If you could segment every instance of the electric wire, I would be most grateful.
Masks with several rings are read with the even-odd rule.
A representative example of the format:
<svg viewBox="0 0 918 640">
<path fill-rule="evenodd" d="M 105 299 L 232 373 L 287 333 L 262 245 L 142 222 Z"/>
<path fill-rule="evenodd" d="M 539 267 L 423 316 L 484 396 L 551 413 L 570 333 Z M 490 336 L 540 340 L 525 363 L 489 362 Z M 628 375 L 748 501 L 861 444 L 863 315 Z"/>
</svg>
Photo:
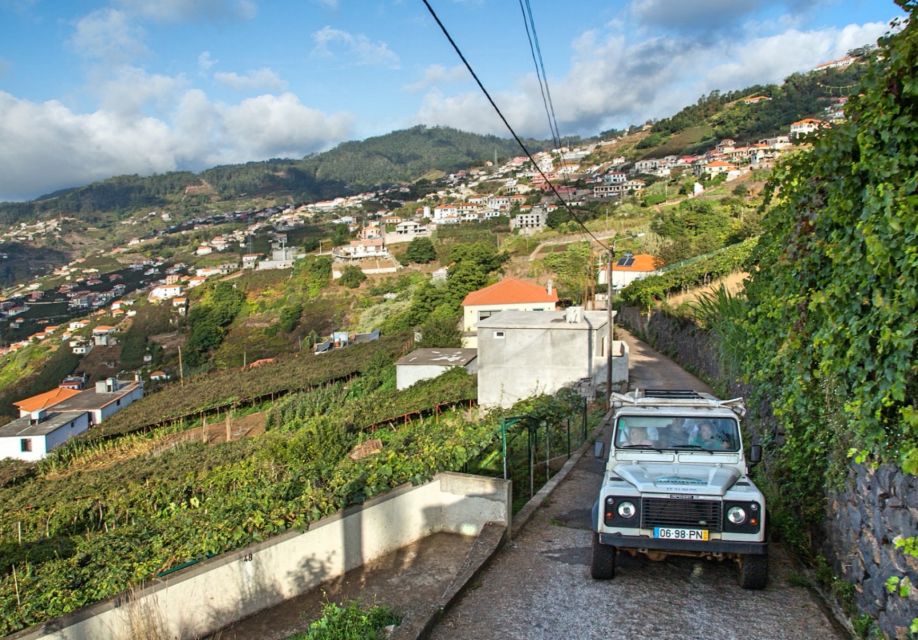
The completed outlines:
<svg viewBox="0 0 918 640">
<path fill-rule="evenodd" d="M 547 74 L 545 70 L 543 58 L 541 52 L 539 41 L 535 25 L 534 18 L 529 0 L 524 0 L 526 8 L 523 15 L 528 15 L 528 19 L 532 34 L 532 39 L 535 45 L 535 52 L 538 59 L 538 67 L 541 71 L 541 75 L 545 85 L 545 93 L 547 97 L 550 119 L 554 126 L 554 130 L 557 141 L 556 147 L 561 147 L 561 142 L 560 129 L 558 126 L 550 91 Z"/>
<path fill-rule="evenodd" d="M 540 91 L 550 130 L 555 148 L 560 148 L 560 135 L 555 122 L 552 117 L 552 111 L 549 106 L 548 98 L 546 94 L 547 82 L 543 83 L 543 79 L 536 53 L 532 35 L 530 31 L 530 25 L 523 0 L 519 0 L 519 4 L 523 17 L 523 21 L 539 85 Z"/>
<path fill-rule="evenodd" d="M 560 194 L 539 166 L 531 153 L 517 134 L 500 109 L 443 23 L 431 5 L 428 0 L 421 0 L 467 69 L 486 98 L 514 139 L 553 193 L 569 214 L 598 245 L 611 253 L 612 249 L 598 238 L 584 223 L 576 214 L 573 209 Z"/>
</svg>

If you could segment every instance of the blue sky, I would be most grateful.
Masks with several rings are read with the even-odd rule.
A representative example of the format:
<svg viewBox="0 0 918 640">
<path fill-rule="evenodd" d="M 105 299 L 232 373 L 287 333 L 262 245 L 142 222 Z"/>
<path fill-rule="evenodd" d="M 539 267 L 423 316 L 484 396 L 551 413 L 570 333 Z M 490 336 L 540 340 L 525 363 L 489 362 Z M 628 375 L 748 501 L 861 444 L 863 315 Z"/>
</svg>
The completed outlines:
<svg viewBox="0 0 918 640">
<path fill-rule="evenodd" d="M 17 200 L 119 174 L 160 172 L 279 157 L 299 157 L 337 144 L 418 124 L 447 125 L 478 132 L 507 135 L 419 0 L 109 0 L 105 2 L 42 0 L 0 0 L 0 200 Z M 530 0 L 561 134 L 588 134 L 668 115 L 713 89 L 729 90 L 757 83 L 774 82 L 875 40 L 901 11 L 889 0 Z M 513 125 L 524 135 L 549 138 L 518 0 L 430 0 Z"/>
</svg>

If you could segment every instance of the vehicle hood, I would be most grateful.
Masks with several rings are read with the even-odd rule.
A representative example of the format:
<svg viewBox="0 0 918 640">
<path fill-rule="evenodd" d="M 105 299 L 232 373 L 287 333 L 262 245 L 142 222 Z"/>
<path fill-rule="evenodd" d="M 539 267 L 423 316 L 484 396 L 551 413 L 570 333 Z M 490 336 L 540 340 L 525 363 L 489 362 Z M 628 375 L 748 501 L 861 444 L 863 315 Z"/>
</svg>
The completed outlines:
<svg viewBox="0 0 918 640">
<path fill-rule="evenodd" d="M 671 464 L 638 464 L 619 465 L 615 470 L 621 478 L 630 483 L 642 493 L 681 493 L 699 495 L 723 496 L 741 476 L 735 468 L 697 465 Z"/>
</svg>

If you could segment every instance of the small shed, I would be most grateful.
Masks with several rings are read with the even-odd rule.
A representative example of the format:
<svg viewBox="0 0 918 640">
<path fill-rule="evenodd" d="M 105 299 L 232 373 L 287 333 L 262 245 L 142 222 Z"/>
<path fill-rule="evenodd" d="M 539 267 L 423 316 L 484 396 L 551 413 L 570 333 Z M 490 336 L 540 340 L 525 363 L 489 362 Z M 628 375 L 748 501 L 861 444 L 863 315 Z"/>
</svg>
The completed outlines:
<svg viewBox="0 0 918 640">
<path fill-rule="evenodd" d="M 435 378 L 453 368 L 462 367 L 469 373 L 477 373 L 477 350 L 468 348 L 420 348 L 408 354 L 397 361 L 396 366 L 397 389 L 401 390 L 409 387 L 423 380 Z"/>
</svg>

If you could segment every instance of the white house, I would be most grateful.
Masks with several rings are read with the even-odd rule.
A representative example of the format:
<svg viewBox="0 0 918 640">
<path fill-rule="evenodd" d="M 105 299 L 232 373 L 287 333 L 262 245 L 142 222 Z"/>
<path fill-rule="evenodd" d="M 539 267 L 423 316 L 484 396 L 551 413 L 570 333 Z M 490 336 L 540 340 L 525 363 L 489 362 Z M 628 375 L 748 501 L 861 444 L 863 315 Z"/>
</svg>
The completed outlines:
<svg viewBox="0 0 918 640">
<path fill-rule="evenodd" d="M 154 301 L 156 302 L 171 299 L 182 295 L 183 291 L 183 286 L 176 284 L 171 284 L 167 285 L 160 285 L 153 288 L 148 297 L 150 301 Z"/>
<path fill-rule="evenodd" d="M 555 309 L 559 300 L 550 282 L 547 287 L 513 278 L 506 278 L 495 284 L 469 293 L 463 301 L 463 348 L 477 348 L 477 326 L 479 322 L 505 310 L 532 311 L 546 311 Z"/>
<path fill-rule="evenodd" d="M 88 412 L 91 425 L 98 425 L 109 417 L 143 397 L 144 390 L 141 382 L 135 381 L 123 381 L 112 378 L 96 382 L 95 388 L 81 391 L 77 394 L 54 405 L 54 411 L 77 411 Z"/>
<path fill-rule="evenodd" d="M 95 346 L 112 346 L 116 344 L 116 341 L 114 335 L 116 328 L 112 326 L 102 325 L 97 325 L 92 332 L 92 336 Z"/>
<path fill-rule="evenodd" d="M 815 132 L 826 124 L 821 120 L 813 118 L 806 118 L 790 124 L 790 138 L 797 138 L 805 136 Z"/>
<path fill-rule="evenodd" d="M 518 401 L 535 395 L 555 393 L 563 387 L 588 378 L 594 386 L 605 385 L 609 355 L 607 313 L 585 311 L 579 307 L 571 307 L 563 311 L 505 311 L 478 323 L 478 402 L 483 407 L 509 407 Z M 616 341 L 613 353 L 613 385 L 627 382 L 628 360 L 627 346 Z"/>
<path fill-rule="evenodd" d="M 90 425 L 90 413 L 83 411 L 51 411 L 40 409 L 12 421 L 0 427 L 0 458 L 14 458 L 27 461 L 37 461 L 44 457 L 47 453 L 60 446 L 73 437 L 87 431 Z"/>
<path fill-rule="evenodd" d="M 520 234 L 525 235 L 535 233 L 542 230 L 546 227 L 547 219 L 547 212 L 541 208 L 533 208 L 532 211 L 520 213 L 512 218 L 510 222 L 511 231 L 517 230 Z"/>
<path fill-rule="evenodd" d="M 397 389 L 401 390 L 409 387 L 423 380 L 434 378 L 455 367 L 461 367 L 470 373 L 475 373 L 477 369 L 477 353 L 476 349 L 458 348 L 420 348 L 399 359 L 396 363 L 396 371 Z"/>
<path fill-rule="evenodd" d="M 612 282 L 614 291 L 619 291 L 634 281 L 660 273 L 661 260 L 647 254 L 635 254 L 627 253 L 617 260 L 612 269 Z M 607 283 L 606 270 L 604 266 L 598 270 L 598 284 L 604 287 Z"/>
</svg>

